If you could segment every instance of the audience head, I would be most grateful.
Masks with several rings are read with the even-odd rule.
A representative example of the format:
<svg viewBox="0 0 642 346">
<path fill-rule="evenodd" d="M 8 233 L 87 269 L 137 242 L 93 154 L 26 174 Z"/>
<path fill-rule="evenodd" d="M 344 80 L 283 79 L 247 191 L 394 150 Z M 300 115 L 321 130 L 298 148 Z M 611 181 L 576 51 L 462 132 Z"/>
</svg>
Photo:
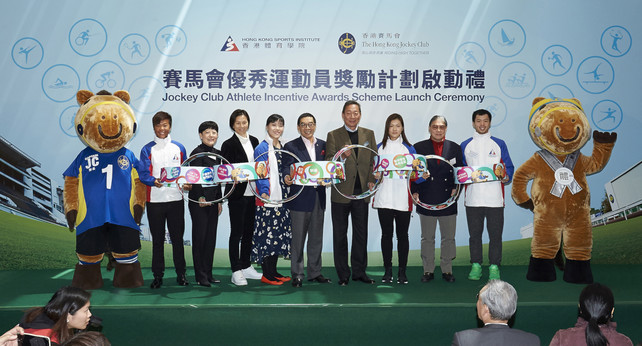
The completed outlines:
<svg viewBox="0 0 642 346">
<path fill-rule="evenodd" d="M 88 331 L 75 334 L 74 336 L 65 342 L 62 346 L 110 346 L 111 344 L 109 341 L 102 333 L 94 331 Z"/>
<path fill-rule="evenodd" d="M 506 282 L 501 280 L 491 280 L 479 291 L 477 304 L 478 316 L 484 323 L 495 322 L 507 323 L 515 313 L 518 299 L 517 293 L 513 286 Z"/>
<path fill-rule="evenodd" d="M 612 318 L 614 310 L 614 297 L 612 291 L 606 286 L 599 283 L 594 283 L 585 287 L 582 291 L 579 298 L 579 316 L 588 322 L 588 326 L 586 329 L 586 341 L 588 346 L 599 345 L 607 345 L 607 340 L 600 330 L 599 325 L 608 323 Z"/>
<path fill-rule="evenodd" d="M 85 329 L 89 323 L 91 315 L 90 309 L 90 301 L 91 293 L 79 288 L 71 286 L 66 286 L 58 290 L 44 307 L 33 309 L 27 313 L 26 322 L 31 322 L 39 315 L 43 313 L 55 323 L 52 329 L 59 337 L 59 341 L 66 341 L 71 335 L 71 330 L 76 329 Z"/>
</svg>

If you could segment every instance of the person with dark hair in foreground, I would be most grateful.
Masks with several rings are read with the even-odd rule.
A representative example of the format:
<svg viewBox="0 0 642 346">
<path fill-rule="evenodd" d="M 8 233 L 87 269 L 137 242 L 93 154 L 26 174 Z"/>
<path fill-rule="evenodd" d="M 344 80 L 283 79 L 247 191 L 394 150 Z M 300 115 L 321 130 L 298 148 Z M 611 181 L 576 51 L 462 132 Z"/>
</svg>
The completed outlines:
<svg viewBox="0 0 642 346">
<path fill-rule="evenodd" d="M 452 345 L 470 345 L 472 346 L 487 345 L 499 346 L 504 345 L 518 345 L 523 346 L 536 345 L 540 345 L 540 341 L 537 335 L 509 327 L 508 322 L 515 313 L 517 305 L 517 293 L 513 286 L 506 282 L 499 280 L 491 280 L 478 292 L 477 307 L 477 316 L 484 324 L 484 328 L 469 329 L 455 333 L 453 338 Z"/>
<path fill-rule="evenodd" d="M 94 331 L 89 331 L 85 332 L 78 333 L 61 346 L 111 346 L 111 344 L 107 338 L 102 333 Z"/>
<path fill-rule="evenodd" d="M 580 294 L 578 307 L 579 307 L 578 319 L 574 327 L 557 331 L 549 345 L 577 346 L 582 345 L 594 346 L 617 345 L 633 345 L 632 341 L 626 336 L 616 331 L 616 323 L 611 321 L 613 317 L 614 310 L 614 297 L 612 291 L 606 286 L 599 283 L 594 283 L 585 287 Z"/>
<path fill-rule="evenodd" d="M 44 307 L 34 308 L 27 311 L 23 317 L 20 326 L 24 329 L 24 333 L 39 335 L 43 336 L 43 338 L 33 336 L 25 335 L 23 341 L 23 345 L 30 345 L 35 346 L 44 345 L 48 345 L 46 338 L 50 339 L 52 344 L 56 345 L 61 344 L 71 338 L 76 331 L 86 329 L 92 315 L 90 311 L 90 301 L 91 293 L 79 288 L 71 286 L 67 286 L 58 290 Z"/>
</svg>

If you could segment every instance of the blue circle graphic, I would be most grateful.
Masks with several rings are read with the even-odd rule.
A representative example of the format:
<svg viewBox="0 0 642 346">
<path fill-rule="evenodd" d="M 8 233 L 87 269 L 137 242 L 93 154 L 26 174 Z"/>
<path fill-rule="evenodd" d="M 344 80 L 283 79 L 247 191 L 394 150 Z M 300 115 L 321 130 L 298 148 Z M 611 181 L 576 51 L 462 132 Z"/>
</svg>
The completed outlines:
<svg viewBox="0 0 642 346">
<path fill-rule="evenodd" d="M 591 94 L 599 94 L 605 92 L 610 88 L 614 81 L 615 76 L 613 67 L 609 61 L 599 56 L 592 56 L 583 60 L 578 66 L 576 76 L 578 83 L 582 89 Z"/>
<path fill-rule="evenodd" d="M 64 109 L 61 113 L 59 117 L 59 125 L 63 133 L 70 137 L 78 137 L 75 129 L 75 118 L 77 111 L 80 107 L 76 105 L 72 105 Z"/>
<path fill-rule="evenodd" d="M 515 21 L 506 19 L 499 21 L 492 26 L 488 34 L 488 40 L 490 48 L 498 55 L 504 57 L 512 57 L 520 53 L 523 49 L 526 43 L 526 34 L 522 26 Z"/>
<path fill-rule="evenodd" d="M 108 36 L 105 27 L 97 20 L 89 18 L 85 18 L 76 22 L 69 31 L 68 38 L 69 43 L 73 51 L 82 56 L 89 57 L 99 54 L 106 47 Z"/>
<path fill-rule="evenodd" d="M 475 109 L 473 109 L 470 113 L 478 109 L 482 108 L 488 110 L 493 116 L 492 126 L 497 127 L 501 125 L 505 121 L 507 117 L 508 111 L 506 103 L 500 98 L 496 96 L 486 96 L 483 101 L 478 103 Z"/>
<path fill-rule="evenodd" d="M 546 86 L 542 89 L 538 95 L 544 97 L 552 99 L 567 99 L 575 97 L 572 91 L 567 86 L 557 83 L 553 83 L 555 84 L 550 84 Z"/>
<path fill-rule="evenodd" d="M 128 89 L 130 94 L 130 106 L 137 112 L 144 114 L 149 114 L 154 113 L 161 109 L 164 103 L 163 98 L 165 90 L 163 83 L 154 77 L 148 76 L 143 76 L 134 80 L 130 85 Z"/>
<path fill-rule="evenodd" d="M 455 61 L 458 67 L 463 70 L 474 70 L 483 68 L 486 62 L 486 53 L 483 47 L 479 44 L 471 41 L 462 43 L 457 49 L 455 53 Z"/>
<path fill-rule="evenodd" d="M 498 83 L 501 91 L 508 97 L 514 99 L 522 99 L 528 96 L 534 89 L 536 85 L 536 75 L 532 68 L 528 64 L 518 61 L 516 62 L 512 62 L 503 67 L 498 77 Z"/>
<path fill-rule="evenodd" d="M 155 39 L 155 43 L 156 47 L 161 54 L 168 56 L 176 56 L 182 53 L 185 49 L 187 45 L 187 36 L 181 27 L 173 25 L 166 25 L 157 32 Z"/>
<path fill-rule="evenodd" d="M 627 29 L 621 26 L 611 26 L 602 33 L 600 41 L 602 49 L 607 55 L 614 57 L 619 57 L 623 56 L 627 54 L 631 48 L 632 44 L 632 39 L 631 35 Z"/>
<path fill-rule="evenodd" d="M 125 75 L 123 70 L 119 65 L 112 61 L 104 60 L 96 63 L 88 70 L 86 77 L 86 82 L 89 89 L 95 93 L 101 90 L 106 90 L 112 92 L 123 89 L 125 81 Z"/>
<path fill-rule="evenodd" d="M 596 127 L 602 131 L 612 131 L 618 128 L 622 122 L 624 115 L 621 108 L 618 103 L 612 100 L 602 100 L 596 104 L 593 108 L 591 112 L 591 116 L 593 123 Z"/>
<path fill-rule="evenodd" d="M 44 48 L 40 42 L 34 38 L 30 37 L 25 37 L 17 40 L 12 49 L 12 58 L 14 63 L 19 67 L 23 69 L 32 69 L 38 66 L 42 61 L 44 57 Z M 21 61 L 24 57 L 24 63 Z M 29 61 L 30 57 L 32 61 Z"/>
<path fill-rule="evenodd" d="M 571 69 L 573 62 L 573 58 L 571 53 L 565 46 L 561 45 L 551 45 L 543 51 L 541 58 L 541 63 L 544 70 L 549 74 L 553 76 L 561 76 L 567 73 Z"/>
<path fill-rule="evenodd" d="M 151 51 L 151 47 L 149 42 L 145 36 L 135 33 L 133 33 L 123 37 L 119 44 L 119 55 L 124 62 L 131 65 L 139 65 L 145 62 L 149 58 Z"/>
<path fill-rule="evenodd" d="M 58 64 L 52 66 L 45 71 L 41 80 L 41 87 L 46 97 L 55 102 L 65 102 L 74 98 L 80 87 L 80 79 L 78 73 L 71 66 L 64 64 Z"/>
</svg>

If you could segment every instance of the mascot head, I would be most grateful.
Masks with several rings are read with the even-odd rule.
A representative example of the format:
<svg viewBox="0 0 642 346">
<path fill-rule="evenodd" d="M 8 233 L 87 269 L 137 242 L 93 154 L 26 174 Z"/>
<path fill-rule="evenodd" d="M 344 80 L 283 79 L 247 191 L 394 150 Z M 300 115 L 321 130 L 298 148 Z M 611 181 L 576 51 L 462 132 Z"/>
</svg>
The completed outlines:
<svg viewBox="0 0 642 346">
<path fill-rule="evenodd" d="M 586 144 L 590 137 L 591 129 L 587 118 L 578 99 L 547 99 L 542 97 L 538 97 L 533 100 L 533 106 L 531 110 L 529 122 L 529 132 L 532 139 L 537 146 L 556 155 L 567 155 L 580 149 Z"/>
<path fill-rule="evenodd" d="M 77 94 L 77 101 L 80 107 L 76 115 L 74 123 L 77 134 L 83 143 L 95 150 L 102 153 L 109 153 L 114 152 L 125 146 L 132 138 L 136 130 L 137 125 L 133 110 L 129 107 L 130 94 L 126 91 L 116 91 L 113 95 L 104 90 L 95 95 L 90 91 L 86 90 L 80 90 Z"/>
</svg>

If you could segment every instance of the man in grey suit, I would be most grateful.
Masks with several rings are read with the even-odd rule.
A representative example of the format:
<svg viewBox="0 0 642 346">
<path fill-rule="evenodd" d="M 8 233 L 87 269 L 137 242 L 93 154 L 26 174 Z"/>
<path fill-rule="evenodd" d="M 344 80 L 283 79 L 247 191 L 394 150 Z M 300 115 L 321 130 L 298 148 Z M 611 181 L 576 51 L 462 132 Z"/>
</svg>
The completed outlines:
<svg viewBox="0 0 642 346">
<path fill-rule="evenodd" d="M 483 328 L 471 329 L 458 332 L 454 334 L 452 345 L 473 345 L 477 346 L 482 345 L 491 345 L 495 346 L 508 345 L 518 345 L 523 346 L 536 345 L 540 345 L 539 337 L 534 334 L 511 328 L 508 325 L 508 321 L 515 314 L 517 303 L 517 294 L 513 286 L 506 282 L 499 280 L 491 280 L 478 292 L 477 309 L 477 314 L 479 319 L 485 324 Z"/>
<path fill-rule="evenodd" d="M 339 285 L 344 286 L 348 284 L 351 273 L 353 280 L 373 284 L 373 280 L 366 275 L 367 259 L 368 213 L 369 198 L 354 200 L 346 198 L 336 191 L 336 189 L 332 189 L 331 196 L 331 210 L 333 229 L 333 247 L 335 267 L 339 278 Z M 373 131 L 359 126 L 361 115 L 361 108 L 358 102 L 352 100 L 346 102 L 343 107 L 342 114 L 344 125 L 328 133 L 326 143 L 326 160 L 332 160 L 333 156 L 345 146 L 357 144 L 367 146 L 374 151 L 359 149 L 346 151 L 343 156 L 346 180 L 335 186 L 342 194 L 347 196 L 358 195 L 372 188 L 375 180 L 372 171 L 373 159 L 377 151 L 376 142 Z M 349 216 L 351 216 L 352 224 L 352 245 L 350 262 L 352 266 L 352 274 L 348 262 L 348 242 L 347 237 Z"/>
</svg>

